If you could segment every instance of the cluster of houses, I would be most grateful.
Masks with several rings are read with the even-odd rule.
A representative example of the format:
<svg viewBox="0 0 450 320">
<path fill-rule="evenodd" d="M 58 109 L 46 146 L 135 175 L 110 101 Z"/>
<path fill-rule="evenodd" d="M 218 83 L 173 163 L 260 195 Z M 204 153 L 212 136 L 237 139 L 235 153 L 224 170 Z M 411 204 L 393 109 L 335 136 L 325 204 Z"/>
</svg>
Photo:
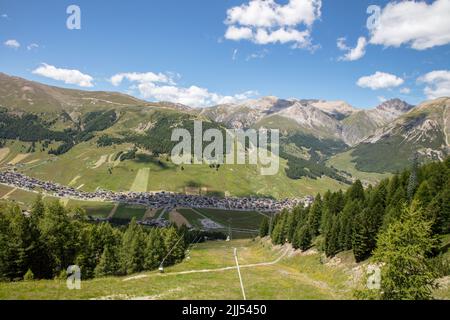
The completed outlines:
<svg viewBox="0 0 450 320">
<path fill-rule="evenodd" d="M 296 206 L 301 205 L 307 206 L 311 204 L 314 199 L 310 196 L 300 199 L 291 199 L 277 200 L 268 198 L 248 197 L 227 197 L 221 198 L 213 196 L 197 195 L 190 195 L 167 192 L 116 192 L 97 189 L 95 192 L 87 192 L 75 189 L 71 187 L 61 185 L 57 183 L 39 180 L 11 170 L 11 171 L 0 171 L 0 183 L 14 187 L 30 191 L 36 191 L 48 193 L 57 197 L 84 200 L 88 200 L 107 201 L 125 203 L 133 205 L 141 205 L 151 208 L 164 208 L 170 210 L 176 207 L 203 208 L 211 208 L 228 210 L 270 212 L 278 212 L 284 209 L 290 209 Z"/>
</svg>

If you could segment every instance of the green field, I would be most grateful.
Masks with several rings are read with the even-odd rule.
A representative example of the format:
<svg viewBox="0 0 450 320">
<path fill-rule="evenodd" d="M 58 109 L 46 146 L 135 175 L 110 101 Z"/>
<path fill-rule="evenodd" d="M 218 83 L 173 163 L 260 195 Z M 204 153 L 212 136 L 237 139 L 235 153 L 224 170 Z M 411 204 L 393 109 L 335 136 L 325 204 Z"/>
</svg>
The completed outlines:
<svg viewBox="0 0 450 320">
<path fill-rule="evenodd" d="M 115 213 L 113 217 L 114 219 L 125 220 L 131 220 L 132 218 L 136 218 L 137 220 L 141 220 L 146 210 L 146 208 L 141 206 L 128 205 L 124 204 L 120 204 Z"/>
<path fill-rule="evenodd" d="M 353 158 L 351 154 L 353 151 L 348 151 L 343 153 L 342 153 L 332 157 L 332 158 L 326 162 L 329 166 L 333 166 L 337 169 L 345 171 L 350 174 L 355 178 L 360 180 L 368 184 L 375 184 L 381 180 L 389 177 L 393 174 L 388 173 L 380 174 L 382 173 L 363 172 L 356 169 L 354 161 L 352 162 Z"/>
<path fill-rule="evenodd" d="M 207 193 L 227 194 L 234 196 L 246 196 L 250 195 L 271 196 L 276 198 L 293 197 L 316 194 L 318 192 L 325 193 L 328 189 L 335 190 L 348 187 L 328 177 L 317 179 L 304 178 L 299 180 L 293 180 L 287 177 L 284 171 L 287 165 L 286 160 L 281 159 L 279 173 L 273 176 L 264 176 L 260 174 L 260 169 L 255 165 L 222 165 L 218 171 L 206 165 L 183 165 L 184 170 L 168 161 L 164 155 L 159 159 L 160 163 L 150 156 L 142 154 L 135 160 L 128 160 L 121 162 L 113 161 L 114 157 L 121 151 L 128 150 L 132 146 L 128 144 L 106 147 L 97 147 L 95 142 L 91 141 L 78 144 L 67 153 L 57 157 L 51 156 L 42 151 L 32 154 L 17 168 L 20 172 L 33 177 L 72 186 L 87 191 L 93 191 L 99 188 L 116 191 L 154 191 L 163 190 L 184 193 L 186 188 L 194 186 L 205 189 Z M 3 164 L 16 156 L 18 151 L 14 151 L 4 160 Z M 25 163 L 30 160 L 34 162 Z"/>
<path fill-rule="evenodd" d="M 67 204 L 67 206 L 75 207 L 79 207 L 85 210 L 87 215 L 97 218 L 106 218 L 114 207 L 114 203 L 109 202 L 93 201 L 70 200 L 69 200 Z"/>
<path fill-rule="evenodd" d="M 214 209 L 196 209 L 178 209 L 176 210 L 185 217 L 193 227 L 204 228 L 200 220 L 207 218 L 219 224 L 224 227 L 216 230 L 228 233 L 230 227 L 231 228 L 232 238 L 249 238 L 258 234 L 258 229 L 261 222 L 264 217 L 265 216 L 257 212 L 247 211 L 238 211 Z"/>
</svg>

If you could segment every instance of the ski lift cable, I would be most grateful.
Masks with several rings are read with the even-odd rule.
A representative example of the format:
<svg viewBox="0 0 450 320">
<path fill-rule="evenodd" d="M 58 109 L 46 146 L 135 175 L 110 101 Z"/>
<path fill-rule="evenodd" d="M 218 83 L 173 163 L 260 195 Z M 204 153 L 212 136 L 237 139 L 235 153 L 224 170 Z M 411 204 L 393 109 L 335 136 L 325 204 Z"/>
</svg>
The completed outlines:
<svg viewBox="0 0 450 320">
<path fill-rule="evenodd" d="M 178 244 L 184 237 L 185 234 L 183 234 L 174 245 L 170 250 L 168 253 L 163 259 L 160 264 L 160 268 L 162 268 L 165 261 L 170 255 L 175 248 Z"/>
</svg>

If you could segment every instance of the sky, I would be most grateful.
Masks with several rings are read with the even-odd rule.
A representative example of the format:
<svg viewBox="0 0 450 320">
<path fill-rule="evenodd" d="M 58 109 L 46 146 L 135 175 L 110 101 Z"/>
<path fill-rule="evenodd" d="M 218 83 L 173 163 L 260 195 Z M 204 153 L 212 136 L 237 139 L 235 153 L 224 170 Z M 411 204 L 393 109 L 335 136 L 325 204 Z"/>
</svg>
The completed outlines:
<svg viewBox="0 0 450 320">
<path fill-rule="evenodd" d="M 225 103 L 237 103 L 243 100 L 268 96 L 303 99 L 343 100 L 358 108 L 372 108 L 384 100 L 397 97 L 413 104 L 442 96 L 450 96 L 450 0 L 418 1 L 356 0 L 160 0 L 107 1 L 103 0 L 44 0 L 40 1 L 0 0 L 0 72 L 52 85 L 77 89 L 119 91 L 150 101 L 166 100 L 199 107 Z"/>
</svg>

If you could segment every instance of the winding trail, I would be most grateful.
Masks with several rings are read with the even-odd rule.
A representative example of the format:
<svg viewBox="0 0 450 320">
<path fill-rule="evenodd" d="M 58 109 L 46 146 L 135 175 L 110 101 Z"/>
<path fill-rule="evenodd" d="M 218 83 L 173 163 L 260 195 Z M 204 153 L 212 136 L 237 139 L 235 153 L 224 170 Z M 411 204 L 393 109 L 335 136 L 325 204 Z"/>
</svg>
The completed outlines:
<svg viewBox="0 0 450 320">
<path fill-rule="evenodd" d="M 116 203 L 115 205 L 108 215 L 107 219 L 112 219 L 114 216 L 120 204 L 121 203 Z"/>
<path fill-rule="evenodd" d="M 203 269 L 191 270 L 176 272 L 160 274 L 154 274 L 152 275 L 167 276 L 180 275 L 200 273 L 221 272 L 233 270 L 237 270 L 237 266 L 231 266 L 227 267 L 211 269 Z M 240 265 L 240 269 L 246 268 L 250 268 L 268 266 L 274 265 L 281 261 L 288 253 L 291 250 L 288 248 L 276 259 L 272 261 L 268 262 L 256 263 L 252 264 Z M 142 279 L 150 277 L 150 275 L 140 275 L 126 278 L 122 281 L 126 281 L 137 280 Z"/>
</svg>

